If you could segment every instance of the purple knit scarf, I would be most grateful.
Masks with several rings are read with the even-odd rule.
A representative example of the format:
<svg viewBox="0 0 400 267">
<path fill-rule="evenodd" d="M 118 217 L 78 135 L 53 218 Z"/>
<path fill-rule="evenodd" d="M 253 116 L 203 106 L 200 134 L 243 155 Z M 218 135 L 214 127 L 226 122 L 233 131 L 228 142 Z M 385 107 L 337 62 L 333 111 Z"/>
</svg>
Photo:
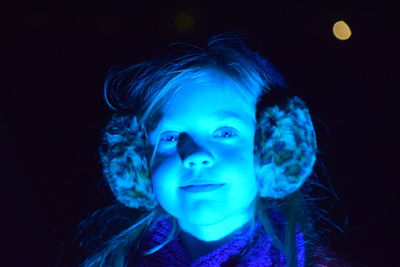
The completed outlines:
<svg viewBox="0 0 400 267">
<path fill-rule="evenodd" d="M 247 231 L 242 231 L 228 242 L 211 252 L 192 262 L 189 259 L 180 242 L 179 237 L 173 240 L 156 252 L 141 259 L 131 259 L 130 267 L 149 267 L 151 266 L 174 267 L 193 266 L 191 267 L 210 266 L 216 267 L 219 266 L 232 266 L 249 267 L 272 266 L 281 267 L 286 266 L 285 255 L 272 245 L 271 239 L 267 235 L 261 225 L 257 224 L 252 236 Z M 142 252 L 152 248 L 163 242 L 168 235 L 171 229 L 171 224 L 169 220 L 160 220 L 153 231 L 145 237 L 141 247 Z M 299 267 L 304 267 L 304 252 L 305 254 L 303 235 L 302 233 L 298 233 L 296 237 Z M 253 244 L 245 256 L 239 259 L 238 255 L 243 248 L 251 241 L 251 237 L 253 237 Z"/>
</svg>

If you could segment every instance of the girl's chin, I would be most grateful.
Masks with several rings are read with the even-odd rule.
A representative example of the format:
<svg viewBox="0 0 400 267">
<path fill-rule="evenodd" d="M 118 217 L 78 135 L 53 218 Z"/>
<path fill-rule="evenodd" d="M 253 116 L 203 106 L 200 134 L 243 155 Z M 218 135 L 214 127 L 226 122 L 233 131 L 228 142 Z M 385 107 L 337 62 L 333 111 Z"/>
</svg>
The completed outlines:
<svg viewBox="0 0 400 267">
<path fill-rule="evenodd" d="M 228 213 L 216 212 L 210 213 L 206 215 L 198 212 L 194 214 L 188 214 L 189 216 L 182 218 L 177 218 L 179 226 L 182 230 L 191 234 L 200 240 L 209 242 L 219 240 L 227 236 L 244 225 L 250 220 L 249 216 L 243 213 L 237 214 L 231 217 Z"/>
<path fill-rule="evenodd" d="M 218 223 L 222 221 L 229 216 L 229 208 L 225 201 L 217 201 L 213 199 L 205 198 L 190 197 L 188 196 L 185 200 L 186 205 L 179 211 L 178 221 L 180 219 L 188 224 L 203 226 L 211 226 Z"/>
</svg>

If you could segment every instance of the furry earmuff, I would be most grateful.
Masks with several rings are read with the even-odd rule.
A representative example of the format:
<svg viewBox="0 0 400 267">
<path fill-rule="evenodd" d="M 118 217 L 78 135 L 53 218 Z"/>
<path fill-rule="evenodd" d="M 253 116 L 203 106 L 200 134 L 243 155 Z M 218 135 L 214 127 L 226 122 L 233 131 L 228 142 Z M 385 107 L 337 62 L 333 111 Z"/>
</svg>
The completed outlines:
<svg viewBox="0 0 400 267">
<path fill-rule="evenodd" d="M 260 188 L 260 197 L 282 198 L 296 191 L 304 182 L 311 173 L 316 159 L 316 152 L 317 150 L 315 133 L 309 112 L 304 102 L 297 97 L 291 97 L 283 104 L 269 107 L 262 111 L 258 123 L 255 144 L 255 154 L 257 161 L 257 178 Z"/>
<path fill-rule="evenodd" d="M 311 173 L 316 157 L 316 139 L 314 130 L 308 110 L 303 102 L 297 97 L 291 97 L 285 104 L 269 107 L 262 111 L 258 123 L 256 137 L 255 154 L 257 161 L 257 179 L 260 186 L 260 197 L 282 198 L 298 189 Z M 102 148 L 100 152 L 105 177 L 112 191 L 118 200 L 126 206 L 134 208 L 142 208 L 150 210 L 158 205 L 152 190 L 151 180 L 149 171 L 148 158 L 149 149 L 145 129 L 139 125 L 135 117 L 127 115 L 115 114 L 105 128 Z"/>
<path fill-rule="evenodd" d="M 126 206 L 133 208 L 143 208 L 150 210 L 157 206 L 157 202 L 153 193 L 149 170 L 148 160 L 148 146 L 146 133 L 144 127 L 138 124 L 136 117 L 122 114 L 115 114 L 105 128 L 103 139 L 103 144 L 100 151 L 101 160 L 103 165 L 103 173 L 113 193 L 120 202 Z"/>
</svg>

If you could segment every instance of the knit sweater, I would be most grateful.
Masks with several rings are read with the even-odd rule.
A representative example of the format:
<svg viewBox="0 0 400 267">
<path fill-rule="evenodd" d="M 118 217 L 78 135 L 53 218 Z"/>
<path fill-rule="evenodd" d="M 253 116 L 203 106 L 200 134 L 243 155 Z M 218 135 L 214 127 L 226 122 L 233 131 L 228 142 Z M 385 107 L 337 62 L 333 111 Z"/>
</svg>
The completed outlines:
<svg viewBox="0 0 400 267">
<path fill-rule="evenodd" d="M 238 232 L 231 240 L 209 253 L 192 262 L 182 247 L 179 237 L 173 240 L 154 253 L 142 258 L 132 258 L 129 267 L 148 267 L 153 266 L 172 267 L 183 267 L 189 266 L 193 267 L 208 266 L 230 266 L 247 267 L 272 266 L 277 267 L 286 266 L 286 261 L 283 253 L 273 246 L 270 238 L 265 232 L 261 224 L 257 223 L 254 231 L 251 235 L 247 228 Z M 157 223 L 155 228 L 144 239 L 142 245 L 141 252 L 151 249 L 164 241 L 171 229 L 171 224 L 169 220 L 162 220 Z M 296 244 L 298 253 L 297 257 L 300 267 L 304 267 L 304 256 L 305 252 L 303 236 L 301 232 L 296 235 Z M 249 251 L 241 259 L 237 256 L 240 252 L 249 242 L 253 242 Z"/>
</svg>

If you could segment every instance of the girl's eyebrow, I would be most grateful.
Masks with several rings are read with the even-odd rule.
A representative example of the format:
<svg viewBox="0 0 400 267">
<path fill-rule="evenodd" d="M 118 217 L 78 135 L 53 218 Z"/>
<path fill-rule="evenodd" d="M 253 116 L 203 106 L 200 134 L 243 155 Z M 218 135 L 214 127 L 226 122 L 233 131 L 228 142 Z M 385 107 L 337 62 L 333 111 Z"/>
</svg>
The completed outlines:
<svg viewBox="0 0 400 267">
<path fill-rule="evenodd" d="M 245 121 L 245 118 L 239 114 L 236 113 L 231 111 L 219 111 L 211 115 L 211 118 L 219 120 L 224 119 L 232 118 L 237 119 L 244 121 Z"/>
<path fill-rule="evenodd" d="M 211 114 L 208 118 L 210 122 L 211 123 L 233 119 L 238 121 L 242 123 L 245 123 L 249 121 L 245 117 L 240 114 L 227 110 L 225 111 L 219 111 Z M 179 126 L 186 119 L 174 118 L 173 119 L 169 119 L 165 122 L 164 120 L 163 126 Z M 253 118 L 252 121 L 253 123 Z"/>
<path fill-rule="evenodd" d="M 235 112 L 229 111 L 220 111 L 211 115 L 212 119 L 219 121 L 224 120 L 234 119 L 246 124 L 249 123 L 249 118 L 245 116 L 242 115 L 244 114 L 239 114 Z M 254 117 L 249 115 L 251 119 L 251 123 L 253 123 L 255 122 L 255 118 Z"/>
</svg>

